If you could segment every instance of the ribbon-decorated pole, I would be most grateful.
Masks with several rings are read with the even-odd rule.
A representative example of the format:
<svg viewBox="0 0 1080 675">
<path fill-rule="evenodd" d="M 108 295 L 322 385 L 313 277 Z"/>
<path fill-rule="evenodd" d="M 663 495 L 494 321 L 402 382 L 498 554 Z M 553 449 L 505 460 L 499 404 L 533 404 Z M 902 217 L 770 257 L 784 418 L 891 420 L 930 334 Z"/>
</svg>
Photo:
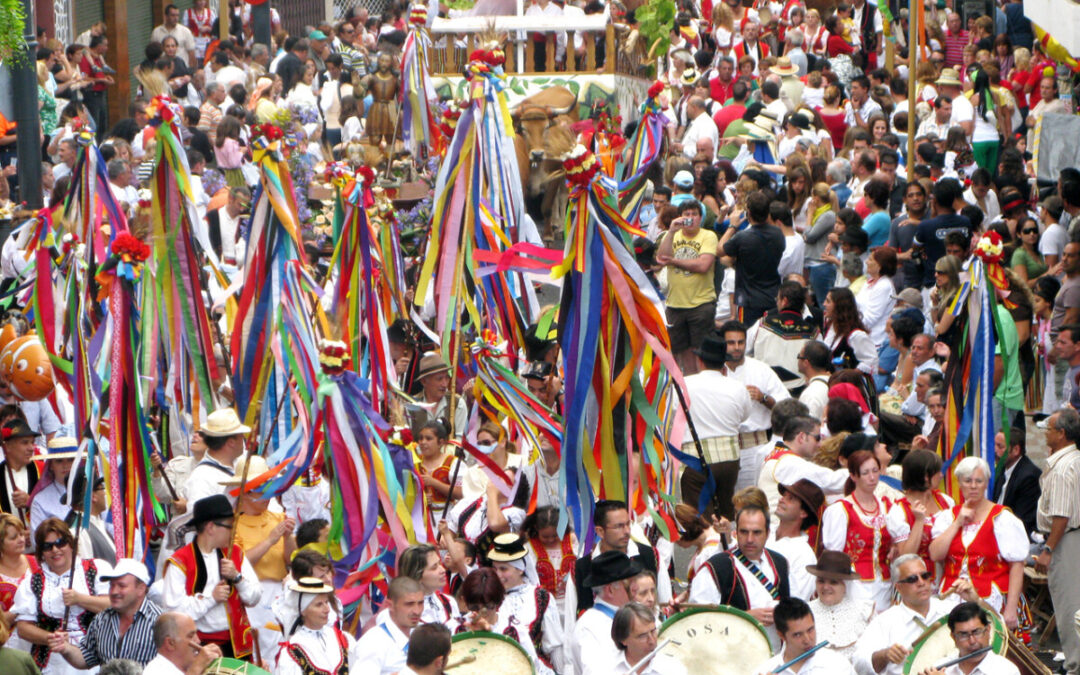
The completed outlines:
<svg viewBox="0 0 1080 675">
<path fill-rule="evenodd" d="M 438 99 L 432 79 L 429 58 L 432 42 L 427 27 L 428 13 L 424 2 L 415 2 L 411 7 L 408 20 L 408 33 L 402 50 L 401 67 L 402 78 L 401 97 L 401 121 L 402 139 L 405 149 L 415 158 L 419 159 L 431 154 L 440 155 L 445 139 L 436 130 L 436 120 L 434 112 Z"/>
<path fill-rule="evenodd" d="M 673 467 L 666 438 L 682 433 L 671 420 L 663 419 L 671 407 L 668 386 L 681 386 L 681 374 L 671 353 L 662 301 L 637 264 L 629 248 L 629 239 L 643 233 L 624 219 L 618 206 L 618 183 L 600 172 L 600 162 L 565 129 L 549 131 L 546 152 L 562 159 L 570 192 L 566 246 L 563 260 L 552 275 L 563 279 L 559 321 L 559 333 L 565 381 L 565 429 L 559 481 L 576 531 L 585 533 L 584 550 L 593 548 L 592 511 L 597 498 L 625 499 L 635 513 L 648 512 L 662 532 L 671 532 L 670 506 L 651 501 L 671 502 Z M 637 477 L 631 474 L 629 455 L 641 453 Z"/>
</svg>

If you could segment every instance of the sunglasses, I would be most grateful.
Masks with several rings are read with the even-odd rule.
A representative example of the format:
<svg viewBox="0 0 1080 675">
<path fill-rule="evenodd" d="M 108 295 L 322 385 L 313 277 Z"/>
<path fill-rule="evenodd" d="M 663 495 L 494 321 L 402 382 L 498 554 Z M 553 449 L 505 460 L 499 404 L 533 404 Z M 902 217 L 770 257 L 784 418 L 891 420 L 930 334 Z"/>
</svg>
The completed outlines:
<svg viewBox="0 0 1080 675">
<path fill-rule="evenodd" d="M 1033 234 L 1038 232 L 1038 230 L 1036 229 L 1026 229 L 1021 231 L 1021 234 Z"/>
<path fill-rule="evenodd" d="M 47 541 L 43 543 L 41 548 L 43 553 L 46 553 L 50 551 L 55 549 L 59 550 L 68 545 L 68 542 L 64 539 L 50 541 L 52 542 Z"/>
<path fill-rule="evenodd" d="M 899 580 L 895 583 L 902 584 L 912 584 L 917 583 L 920 579 L 924 581 L 928 581 L 932 579 L 934 575 L 930 571 L 925 571 L 919 574 L 914 574 Z"/>
</svg>

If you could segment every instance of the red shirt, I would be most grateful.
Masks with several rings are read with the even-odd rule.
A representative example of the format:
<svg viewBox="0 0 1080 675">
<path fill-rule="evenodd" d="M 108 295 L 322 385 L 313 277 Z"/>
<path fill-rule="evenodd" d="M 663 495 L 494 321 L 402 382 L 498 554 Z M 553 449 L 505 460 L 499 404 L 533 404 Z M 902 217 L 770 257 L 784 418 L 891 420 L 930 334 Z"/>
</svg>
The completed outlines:
<svg viewBox="0 0 1080 675">
<path fill-rule="evenodd" d="M 854 48 L 839 35 L 830 35 L 826 43 L 826 52 L 829 58 L 835 57 L 841 54 L 850 54 L 854 53 Z"/>
<path fill-rule="evenodd" d="M 946 31 L 945 45 L 946 49 L 945 56 L 944 65 L 948 67 L 958 67 L 962 62 L 964 46 L 969 43 L 969 33 L 965 30 L 961 30 L 957 35 Z"/>
<path fill-rule="evenodd" d="M 720 136 L 722 137 L 728 125 L 735 120 L 741 118 L 747 108 L 741 104 L 732 104 L 723 107 L 713 116 L 713 120 L 717 127 Z"/>
<path fill-rule="evenodd" d="M 722 104 L 733 97 L 733 86 L 736 80 L 733 78 L 726 84 L 721 81 L 718 76 L 709 80 L 710 94 L 712 99 Z"/>
<path fill-rule="evenodd" d="M 832 115 L 823 113 L 820 109 L 818 111 L 821 116 L 825 126 L 829 132 L 835 149 L 838 150 L 843 147 L 844 136 L 847 129 L 847 125 L 845 121 L 845 115 L 843 111 Z"/>
<path fill-rule="evenodd" d="M 101 68 L 103 61 L 100 63 L 88 56 L 85 56 L 79 63 L 79 69 L 87 78 L 95 80 L 103 80 L 107 75 Z M 104 92 L 107 87 L 106 83 L 102 81 L 97 81 L 89 88 L 95 92 Z"/>
</svg>

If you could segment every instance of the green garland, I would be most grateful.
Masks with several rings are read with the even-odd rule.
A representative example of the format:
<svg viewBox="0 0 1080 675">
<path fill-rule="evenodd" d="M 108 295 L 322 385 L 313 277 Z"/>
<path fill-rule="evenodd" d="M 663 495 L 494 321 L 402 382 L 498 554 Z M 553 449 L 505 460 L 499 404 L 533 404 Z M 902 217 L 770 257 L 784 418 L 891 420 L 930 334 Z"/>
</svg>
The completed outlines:
<svg viewBox="0 0 1080 675">
<path fill-rule="evenodd" d="M 635 18 L 639 25 L 639 32 L 644 42 L 650 60 L 666 55 L 670 44 L 670 36 L 675 24 L 676 8 L 674 0 L 649 0 L 646 4 L 636 10 Z"/>
<path fill-rule="evenodd" d="M 26 17 L 23 7 L 22 0 L 0 0 L 0 61 L 10 63 L 19 63 L 27 57 L 26 43 L 24 37 L 25 21 Z"/>
</svg>

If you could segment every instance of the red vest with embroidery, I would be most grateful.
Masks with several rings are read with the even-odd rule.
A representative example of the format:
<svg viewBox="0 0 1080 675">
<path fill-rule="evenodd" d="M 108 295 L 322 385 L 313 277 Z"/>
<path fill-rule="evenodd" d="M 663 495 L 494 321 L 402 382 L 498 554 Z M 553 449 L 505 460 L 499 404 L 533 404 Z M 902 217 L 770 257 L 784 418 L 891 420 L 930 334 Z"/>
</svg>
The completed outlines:
<svg viewBox="0 0 1080 675">
<path fill-rule="evenodd" d="M 561 543 L 562 559 L 557 572 L 543 544 L 538 539 L 532 539 L 531 544 L 537 558 L 536 563 L 536 570 L 540 586 L 557 598 L 560 585 L 565 591 L 565 584 L 573 570 L 577 559 L 568 533 Z"/>
<path fill-rule="evenodd" d="M 923 533 L 917 553 L 923 560 L 927 570 L 934 571 L 936 567 L 929 554 L 929 546 L 932 539 L 932 524 L 929 516 L 924 520 Z M 911 502 L 904 497 L 897 501 L 903 512 L 909 528 L 914 528 L 915 516 L 911 508 Z M 949 505 L 940 492 L 933 490 L 932 495 L 940 510 L 948 509 Z M 915 536 L 913 532 L 908 536 Z"/>
<path fill-rule="evenodd" d="M 741 42 L 733 47 L 733 55 L 736 61 L 747 55 L 746 42 Z M 759 39 L 756 46 L 759 54 L 757 61 L 769 56 L 769 49 L 768 44 Z"/>
<path fill-rule="evenodd" d="M 230 641 L 236 658 L 242 658 L 251 654 L 253 649 L 253 638 L 247 612 L 240 598 L 237 588 L 232 586 L 226 601 L 226 608 Z M 193 542 L 175 552 L 165 565 L 174 564 L 185 574 L 185 590 L 190 595 L 195 595 L 196 573 L 196 544 Z M 238 570 L 242 569 L 244 554 L 240 546 L 234 545 L 229 558 Z"/>
<path fill-rule="evenodd" d="M 448 454 L 443 458 L 443 462 L 430 473 L 432 478 L 444 483 L 449 484 L 451 479 L 451 469 L 455 458 L 453 454 Z M 429 505 L 436 506 L 440 506 L 444 505 L 446 501 L 446 497 L 440 494 L 432 486 L 425 486 L 424 491 L 427 496 Z M 422 477 L 427 475 L 427 471 L 421 461 L 417 461 L 416 466 L 418 472 Z"/>
<path fill-rule="evenodd" d="M 879 512 L 874 518 L 875 525 L 867 525 L 859 515 L 861 509 L 853 504 L 853 497 L 846 497 L 840 502 L 844 507 L 848 516 L 848 524 L 844 550 L 852 560 L 855 571 L 859 574 L 860 578 L 867 581 L 877 580 L 879 571 L 881 580 L 888 580 L 890 576 L 887 558 L 892 542 L 891 536 L 886 528 L 884 512 L 886 507 L 879 502 Z"/>
<path fill-rule="evenodd" d="M 993 522 L 997 516 L 1005 510 L 1004 506 L 995 503 L 987 517 L 980 526 L 970 545 L 964 546 L 962 532 L 957 534 L 952 541 L 944 565 L 942 588 L 947 588 L 958 579 L 966 561 L 970 579 L 979 596 L 983 598 L 989 597 L 992 587 L 996 586 L 1003 595 L 1008 591 L 1010 564 L 1001 558 L 994 531 Z M 953 518 L 958 516 L 961 504 L 952 508 Z"/>
</svg>

